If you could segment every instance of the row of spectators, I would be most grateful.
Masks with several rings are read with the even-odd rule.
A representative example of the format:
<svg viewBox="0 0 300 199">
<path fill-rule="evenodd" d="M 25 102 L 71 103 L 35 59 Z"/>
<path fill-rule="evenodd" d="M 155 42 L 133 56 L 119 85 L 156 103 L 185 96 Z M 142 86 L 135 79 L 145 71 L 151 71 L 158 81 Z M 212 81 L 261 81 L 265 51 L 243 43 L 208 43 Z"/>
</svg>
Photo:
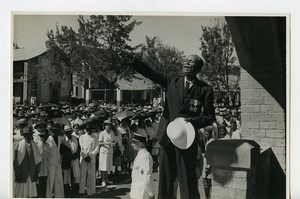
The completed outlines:
<svg viewBox="0 0 300 199">
<path fill-rule="evenodd" d="M 14 149 L 15 193 L 14 197 L 75 197 L 84 194 L 90 195 L 95 194 L 96 178 L 100 178 L 102 187 L 113 183 L 108 178 L 108 174 L 130 173 L 136 153 L 132 146 L 132 140 L 134 133 L 146 137 L 146 148 L 151 153 L 153 160 L 153 172 L 157 172 L 159 165 L 158 159 L 159 151 L 159 144 L 155 138 L 162 109 L 161 105 L 157 107 L 136 105 L 119 107 L 102 103 L 94 102 L 86 105 L 73 106 L 69 105 L 41 104 L 37 106 L 15 105 L 13 113 L 14 129 L 13 137 Z M 205 146 L 214 139 L 237 139 L 241 138 L 239 131 L 240 124 L 238 110 L 235 111 L 223 108 L 216 108 L 216 121 L 212 126 L 199 130 L 199 145 L 204 156 Z M 209 167 L 204 160 L 203 175 L 204 179 L 209 179 Z M 209 185 L 209 180 L 204 183 Z"/>
</svg>

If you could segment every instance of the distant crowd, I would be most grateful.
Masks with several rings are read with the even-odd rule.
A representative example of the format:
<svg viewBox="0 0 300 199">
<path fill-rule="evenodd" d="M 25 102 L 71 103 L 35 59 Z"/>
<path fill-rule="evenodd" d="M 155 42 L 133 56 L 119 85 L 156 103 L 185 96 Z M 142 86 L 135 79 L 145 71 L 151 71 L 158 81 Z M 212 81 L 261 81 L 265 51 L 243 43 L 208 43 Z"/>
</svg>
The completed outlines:
<svg viewBox="0 0 300 199">
<path fill-rule="evenodd" d="M 13 140 L 14 158 L 13 162 L 14 170 L 14 197 L 79 197 L 83 195 L 88 196 L 96 193 L 96 179 L 100 179 L 102 187 L 115 183 L 109 180 L 111 175 L 121 175 L 127 173 L 131 174 L 134 160 L 137 154 L 131 144 L 135 133 L 146 138 L 145 147 L 152 156 L 153 160 L 152 172 L 157 172 L 159 168 L 159 154 L 160 146 L 156 139 L 156 135 L 161 114 L 163 110 L 161 104 L 148 105 L 144 106 L 138 104 L 117 106 L 98 101 L 94 101 L 88 105 L 82 104 L 75 106 L 68 104 L 46 104 L 34 105 L 14 104 L 13 111 Z M 240 126 L 240 109 L 220 107 L 216 104 L 216 120 L 213 125 L 199 130 L 199 177 L 202 176 L 206 196 L 209 198 L 211 186 L 210 169 L 205 160 L 205 152 L 207 144 L 216 139 L 241 139 Z"/>
</svg>

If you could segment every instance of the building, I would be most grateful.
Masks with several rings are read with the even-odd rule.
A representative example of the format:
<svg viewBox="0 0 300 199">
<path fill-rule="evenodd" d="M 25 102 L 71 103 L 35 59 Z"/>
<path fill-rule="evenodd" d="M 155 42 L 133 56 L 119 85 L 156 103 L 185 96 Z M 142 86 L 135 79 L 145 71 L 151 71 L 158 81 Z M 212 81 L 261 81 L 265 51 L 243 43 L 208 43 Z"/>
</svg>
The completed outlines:
<svg viewBox="0 0 300 199">
<path fill-rule="evenodd" d="M 18 102 L 43 103 L 50 103 L 48 102 L 57 103 L 60 101 L 69 101 L 69 95 L 71 88 L 71 77 L 67 77 L 59 81 L 54 81 L 41 74 L 46 73 L 51 69 L 51 63 L 49 59 L 46 55 L 47 49 L 43 48 L 29 49 L 21 48 L 19 49 L 13 49 L 13 98 L 14 102 Z"/>
<path fill-rule="evenodd" d="M 151 104 L 154 96 L 156 92 L 154 83 L 148 79 L 139 74 L 134 74 L 134 76 L 129 80 L 122 78 L 118 78 L 118 79 L 115 85 L 104 85 L 98 88 L 93 88 L 91 80 L 87 80 L 83 81 L 79 79 L 76 75 L 73 75 L 73 87 L 72 98 L 83 99 L 88 103 L 92 100 L 99 100 L 103 101 L 107 103 L 116 104 L 119 106 L 123 104 L 136 104 L 134 103 L 143 104 Z"/>
</svg>

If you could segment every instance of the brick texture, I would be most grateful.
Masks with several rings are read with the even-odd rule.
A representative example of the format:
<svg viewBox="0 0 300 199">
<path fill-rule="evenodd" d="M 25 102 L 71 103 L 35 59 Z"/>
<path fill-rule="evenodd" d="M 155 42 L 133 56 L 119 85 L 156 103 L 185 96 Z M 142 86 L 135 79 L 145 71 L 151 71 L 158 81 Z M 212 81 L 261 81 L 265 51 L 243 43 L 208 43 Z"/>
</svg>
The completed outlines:
<svg viewBox="0 0 300 199">
<path fill-rule="evenodd" d="M 246 139 L 251 139 L 255 141 L 263 147 L 271 147 L 274 153 L 283 169 L 285 169 L 286 141 L 285 118 L 285 114 L 283 109 L 269 92 L 264 89 L 263 85 L 255 80 L 248 72 L 241 68 L 241 79 L 240 83 L 241 93 L 241 101 L 242 137 Z"/>
</svg>

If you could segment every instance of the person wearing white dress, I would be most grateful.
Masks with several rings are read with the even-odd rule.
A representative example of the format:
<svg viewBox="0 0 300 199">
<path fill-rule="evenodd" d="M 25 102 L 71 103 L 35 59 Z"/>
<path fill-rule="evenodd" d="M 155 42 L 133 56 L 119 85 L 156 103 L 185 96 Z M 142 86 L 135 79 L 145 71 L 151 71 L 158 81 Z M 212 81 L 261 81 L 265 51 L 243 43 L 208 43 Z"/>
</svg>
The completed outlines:
<svg viewBox="0 0 300 199">
<path fill-rule="evenodd" d="M 132 145 L 134 149 L 138 151 L 137 155 L 134 161 L 132 171 L 132 181 L 130 195 L 131 199 L 154 199 L 155 196 L 153 182 L 152 170 L 153 162 L 151 155 L 147 150 L 145 147 L 146 141 L 146 137 L 142 136 L 138 134 L 134 134 L 132 141 Z"/>
<path fill-rule="evenodd" d="M 115 139 L 112 129 L 112 122 L 109 120 L 105 120 L 107 121 L 104 121 L 105 130 L 101 131 L 99 135 L 100 152 L 99 159 L 99 169 L 101 173 L 102 181 L 102 186 L 106 186 L 108 184 L 112 184 L 112 182 L 108 180 L 108 172 L 113 170 L 113 148 L 116 142 Z"/>
</svg>

